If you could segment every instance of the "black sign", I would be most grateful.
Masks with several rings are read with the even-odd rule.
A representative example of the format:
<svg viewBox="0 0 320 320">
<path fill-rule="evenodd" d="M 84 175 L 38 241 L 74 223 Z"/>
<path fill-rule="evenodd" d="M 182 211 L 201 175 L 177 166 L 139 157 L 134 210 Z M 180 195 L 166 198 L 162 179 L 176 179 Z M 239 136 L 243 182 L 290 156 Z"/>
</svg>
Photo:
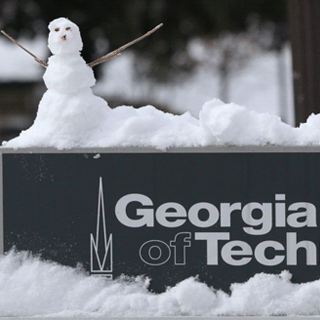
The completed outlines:
<svg viewBox="0 0 320 320">
<path fill-rule="evenodd" d="M 4 248 L 6 252 L 14 246 L 19 250 L 28 250 L 45 258 L 74 267 L 80 263 L 87 271 L 114 279 L 123 274 L 131 276 L 146 275 L 152 279 L 151 289 L 159 292 L 191 276 L 197 276 L 208 284 L 227 291 L 231 283 L 245 281 L 259 272 L 278 273 L 285 269 L 293 273 L 293 282 L 305 282 L 320 278 L 319 253 L 320 168 L 320 153 L 161 153 L 45 154 L 3 154 L 3 201 L 4 223 Z"/>
</svg>

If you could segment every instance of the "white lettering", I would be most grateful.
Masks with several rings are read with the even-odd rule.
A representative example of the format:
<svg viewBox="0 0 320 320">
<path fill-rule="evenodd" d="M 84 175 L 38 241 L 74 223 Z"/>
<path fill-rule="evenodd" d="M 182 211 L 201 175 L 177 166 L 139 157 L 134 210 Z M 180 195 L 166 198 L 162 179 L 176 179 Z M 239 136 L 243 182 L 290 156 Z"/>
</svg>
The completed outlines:
<svg viewBox="0 0 320 320">
<path fill-rule="evenodd" d="M 172 228 L 178 227 L 182 226 L 185 222 L 187 220 L 183 219 L 176 219 L 184 217 L 183 218 L 187 217 L 187 214 L 185 208 L 180 204 L 172 202 L 163 204 L 157 209 L 156 214 L 156 218 L 159 224 L 160 224 L 165 227 Z M 166 218 L 175 218 L 175 220 L 174 221 L 170 221 Z"/>
<path fill-rule="evenodd" d="M 209 203 L 201 202 L 203 203 L 198 203 L 192 206 L 189 211 L 188 215 L 190 222 L 194 225 L 198 227 L 207 228 L 205 227 L 210 227 L 216 224 L 219 219 L 219 212 L 217 208 L 213 205 Z M 208 219 L 203 221 L 199 219 L 199 214 L 200 210 L 205 210 L 207 211 L 209 215 Z"/>
<path fill-rule="evenodd" d="M 305 226 L 310 227 L 315 227 L 317 226 L 316 219 L 316 207 L 312 204 L 311 203 L 299 202 L 300 203 L 295 203 L 289 206 L 288 210 L 291 211 L 295 211 L 301 209 L 299 208 L 305 209 L 305 211 L 301 211 L 294 213 L 290 214 L 287 219 L 287 223 L 292 227 L 296 228 L 300 228 Z M 304 221 L 298 221 L 299 218 L 304 218 Z"/>
<path fill-rule="evenodd" d="M 317 263 L 317 248 L 315 244 L 313 242 L 309 241 L 301 241 L 297 244 L 297 233 L 287 233 L 287 264 L 290 265 L 297 265 L 297 260 L 298 250 L 301 249 L 305 249 L 306 251 L 306 264 L 309 265 L 316 265 Z"/>
<path fill-rule="evenodd" d="M 280 202 L 275 204 L 275 223 L 276 227 L 285 227 L 286 225 L 286 205 L 284 202 Z M 275 200 L 278 201 L 285 201 L 285 194 L 276 194 L 275 196 Z"/>
<path fill-rule="evenodd" d="M 223 260 L 230 265 L 236 266 L 240 266 L 248 264 L 252 259 L 252 257 L 244 257 L 240 259 L 234 259 L 233 256 L 243 256 L 247 255 L 252 256 L 253 252 L 251 246 L 245 242 L 241 241 L 230 241 L 224 245 L 222 249 L 221 254 Z M 236 249 L 237 247 L 241 249 Z"/>
<path fill-rule="evenodd" d="M 174 264 L 177 265 L 185 265 L 186 263 L 186 249 L 187 247 L 191 247 L 191 233 L 189 232 L 181 232 L 177 234 L 176 235 L 173 241 L 170 241 L 170 247 L 174 247 Z"/>
<path fill-rule="evenodd" d="M 257 245 L 256 249 L 255 250 L 255 257 L 257 261 L 263 265 L 268 266 L 274 266 L 279 264 L 284 260 L 285 256 L 281 255 L 275 255 L 272 259 L 268 259 L 266 256 L 266 250 L 271 247 L 274 251 L 285 250 L 284 246 L 280 243 L 275 241 L 264 241 Z"/>
<path fill-rule="evenodd" d="M 115 214 L 117 218 L 122 224 L 126 226 L 135 228 L 144 226 L 153 227 L 154 225 L 154 221 L 153 217 L 154 213 L 153 209 L 137 209 L 136 215 L 143 217 L 139 219 L 132 219 L 128 217 L 127 212 L 127 207 L 129 203 L 134 202 L 138 202 L 145 206 L 152 206 L 153 202 L 147 196 L 140 194 L 130 194 L 122 197 L 117 203 L 115 207 Z"/>
<path fill-rule="evenodd" d="M 292 203 L 288 208 L 289 213 L 287 217 L 286 204 L 283 202 L 276 202 L 274 206 L 275 210 L 273 214 L 272 203 L 263 203 L 251 202 L 243 206 L 238 202 L 232 204 L 228 203 L 220 203 L 220 210 L 213 204 L 206 202 L 197 203 L 191 206 L 188 212 L 180 203 L 173 202 L 163 203 L 155 210 L 151 199 L 143 194 L 128 194 L 119 199 L 115 207 L 115 214 L 119 222 L 126 226 L 133 228 L 145 227 L 154 227 L 155 223 L 155 219 L 161 226 L 169 228 L 178 228 L 185 224 L 187 220 L 194 226 L 201 228 L 208 228 L 213 226 L 218 223 L 220 218 L 220 227 L 231 227 L 232 213 L 236 211 L 241 212 L 241 218 L 246 225 L 243 229 L 248 235 L 264 235 L 270 232 L 272 228 L 274 214 L 274 223 L 275 227 L 285 227 L 288 225 L 293 228 L 313 227 L 317 227 L 317 215 L 316 208 L 313 204 L 305 202 Z M 139 205 L 132 217 L 128 215 L 128 206 L 136 201 Z M 275 201 L 285 201 L 285 195 L 283 194 L 275 194 Z M 206 211 L 207 217 L 200 220 L 201 212 Z"/>
<path fill-rule="evenodd" d="M 141 259 L 145 264 L 153 266 L 159 266 L 164 264 L 170 259 L 171 253 L 170 247 L 164 242 L 159 240 L 151 240 L 146 242 L 140 247 L 139 254 Z"/>
<path fill-rule="evenodd" d="M 221 227 L 230 227 L 231 225 L 231 214 L 233 211 L 240 210 L 241 212 L 241 203 L 238 202 L 233 204 L 227 203 L 221 203 L 220 207 L 221 215 L 221 222 L 220 220 Z"/>
<path fill-rule="evenodd" d="M 246 233 L 253 235 L 261 235 L 266 234 L 271 230 L 272 226 L 272 207 L 271 203 L 263 203 L 263 204 L 252 202 L 253 203 L 249 203 L 243 207 L 242 212 L 242 218 L 244 222 L 250 226 L 261 226 L 261 228 L 260 229 L 256 229 L 251 227 L 245 227 L 243 228 Z M 261 218 L 254 218 L 253 215 L 254 210 L 259 210 L 261 213 Z"/>
<path fill-rule="evenodd" d="M 217 233 L 211 232 L 205 233 L 207 232 L 200 233 L 196 232 L 195 235 L 195 240 L 204 240 L 206 241 L 207 249 L 207 265 L 218 265 L 218 241 L 221 240 L 229 240 L 230 238 L 230 234 L 228 233 Z"/>
</svg>

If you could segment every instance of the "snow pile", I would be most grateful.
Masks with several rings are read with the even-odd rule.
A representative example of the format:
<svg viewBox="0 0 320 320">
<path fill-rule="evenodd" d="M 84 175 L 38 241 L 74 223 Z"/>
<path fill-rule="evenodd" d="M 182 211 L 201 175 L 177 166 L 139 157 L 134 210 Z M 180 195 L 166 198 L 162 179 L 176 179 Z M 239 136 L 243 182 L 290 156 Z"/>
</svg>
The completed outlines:
<svg viewBox="0 0 320 320">
<path fill-rule="evenodd" d="M 258 146 L 269 145 L 320 145 L 320 115 L 311 115 L 307 121 L 298 128 L 294 128 L 282 122 L 278 116 L 258 113 L 232 103 L 227 105 L 217 99 L 208 102 L 203 106 L 198 119 L 187 113 L 180 116 L 174 115 L 160 111 L 151 106 L 144 107 L 137 109 L 126 106 L 121 106 L 111 110 L 104 100 L 92 94 L 91 88 L 87 88 L 76 94 L 66 94 L 54 91 L 49 89 L 41 100 L 36 120 L 28 130 L 22 132 L 20 136 L 2 145 L 11 148 L 34 147 L 54 147 L 60 149 L 67 149 L 77 147 L 122 147 L 126 146 L 153 147 L 163 150 L 172 147 L 187 147 L 225 145 L 254 145 Z"/>
<path fill-rule="evenodd" d="M 206 130 L 208 138 L 212 144 L 241 145 L 262 145 L 271 144 L 288 145 L 296 143 L 295 129 L 288 125 L 282 122 L 278 116 L 267 114 L 261 114 L 254 111 L 250 111 L 244 107 L 233 104 L 224 104 L 217 99 L 205 104 L 200 114 L 200 126 Z"/>
<path fill-rule="evenodd" d="M 319 315 L 320 280 L 303 284 L 292 284 L 290 280 L 291 276 L 286 270 L 279 275 L 257 274 L 244 284 L 232 284 L 230 295 L 209 287 L 193 278 L 185 280 L 161 294 L 150 293 L 147 289 L 148 280 L 142 278 L 107 281 L 100 277 L 88 276 L 81 270 L 63 266 L 55 263 L 42 261 L 24 252 L 12 252 L 0 257 L 0 317 L 14 316 L 27 317 L 27 316 L 108 317 L 180 316 L 253 315 L 261 316 L 268 315 Z"/>
</svg>

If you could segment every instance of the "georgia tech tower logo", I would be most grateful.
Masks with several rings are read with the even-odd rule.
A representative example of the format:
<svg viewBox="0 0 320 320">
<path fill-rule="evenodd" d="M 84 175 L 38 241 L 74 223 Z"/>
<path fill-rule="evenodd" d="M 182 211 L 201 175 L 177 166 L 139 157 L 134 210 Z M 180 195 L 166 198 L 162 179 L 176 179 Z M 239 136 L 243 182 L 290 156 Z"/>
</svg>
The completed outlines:
<svg viewBox="0 0 320 320">
<path fill-rule="evenodd" d="M 92 274 L 104 276 L 111 280 L 112 280 L 113 264 L 113 241 L 112 234 L 108 236 L 107 231 L 107 224 L 106 219 L 103 192 L 103 186 L 102 179 L 100 176 L 99 185 L 98 205 L 97 214 L 97 219 L 96 232 L 95 236 L 92 234 L 90 234 L 90 270 Z"/>
<path fill-rule="evenodd" d="M 218 266 L 222 263 L 232 266 L 242 266 L 252 263 L 270 267 L 279 265 L 292 266 L 297 266 L 299 261 L 307 266 L 314 266 L 318 264 L 319 242 L 309 234 L 318 234 L 317 209 L 314 204 L 307 202 L 288 202 L 284 193 L 275 193 L 269 202 L 236 202 L 232 203 L 226 202 L 217 203 L 198 202 L 186 208 L 183 204 L 175 202 L 168 202 L 156 204 L 147 195 L 136 193 L 124 194 L 116 203 L 113 212 L 116 223 L 120 223 L 122 227 L 139 230 L 139 235 L 132 244 L 132 249 L 143 264 L 148 266 L 157 267 L 167 264 L 178 266 L 186 266 L 192 257 L 195 248 L 201 248 L 206 251 L 206 255 L 196 259 L 205 259 L 207 266 Z M 106 275 L 111 279 L 113 270 L 113 259 L 112 234 L 108 235 L 106 222 L 103 193 L 102 178 L 100 178 L 99 189 L 96 236 L 91 235 L 91 272 Z M 163 228 L 163 232 L 158 233 L 159 239 L 146 239 L 143 235 L 143 231 L 154 227 Z M 205 219 L 201 214 L 204 210 L 206 214 Z M 134 203 L 134 211 L 129 208 Z M 170 233 L 164 231 L 170 229 Z"/>
</svg>

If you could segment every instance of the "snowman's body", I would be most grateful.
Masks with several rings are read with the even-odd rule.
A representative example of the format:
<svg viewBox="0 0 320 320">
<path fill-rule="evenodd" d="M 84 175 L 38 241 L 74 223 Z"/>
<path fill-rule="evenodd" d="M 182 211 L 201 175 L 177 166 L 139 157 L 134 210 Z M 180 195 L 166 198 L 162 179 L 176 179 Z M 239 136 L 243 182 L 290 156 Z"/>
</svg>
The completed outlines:
<svg viewBox="0 0 320 320">
<path fill-rule="evenodd" d="M 48 46 L 53 54 L 49 59 L 48 66 L 43 78 L 48 90 L 47 90 L 39 104 L 37 116 L 33 125 L 27 130 L 22 132 L 19 138 L 21 140 L 33 138 L 32 140 L 41 145 L 41 140 L 46 141 L 52 139 L 52 141 L 60 141 L 62 149 L 64 140 L 66 145 L 74 144 L 75 146 L 81 144 L 81 135 L 84 140 L 88 138 L 86 135 L 92 133 L 95 127 L 99 127 L 102 120 L 106 118 L 110 110 L 105 100 L 98 97 L 93 94 L 91 88 L 95 84 L 95 80 L 92 68 L 88 67 L 86 63 L 80 54 L 82 47 L 82 42 L 79 29 L 76 25 L 67 19 L 60 18 L 53 21 L 49 24 L 49 31 Z M 41 138 L 39 135 L 35 136 L 40 129 L 42 133 Z M 61 126 L 57 127 L 60 122 Z"/>
<path fill-rule="evenodd" d="M 95 80 L 93 72 L 91 68 L 86 65 L 86 63 L 80 55 L 72 54 L 74 55 L 54 55 L 50 57 L 48 61 L 49 65 L 45 73 L 43 78 L 47 88 L 54 91 L 65 94 L 72 95 L 76 94 L 80 92 L 85 89 L 91 88 L 95 84 Z"/>
</svg>

